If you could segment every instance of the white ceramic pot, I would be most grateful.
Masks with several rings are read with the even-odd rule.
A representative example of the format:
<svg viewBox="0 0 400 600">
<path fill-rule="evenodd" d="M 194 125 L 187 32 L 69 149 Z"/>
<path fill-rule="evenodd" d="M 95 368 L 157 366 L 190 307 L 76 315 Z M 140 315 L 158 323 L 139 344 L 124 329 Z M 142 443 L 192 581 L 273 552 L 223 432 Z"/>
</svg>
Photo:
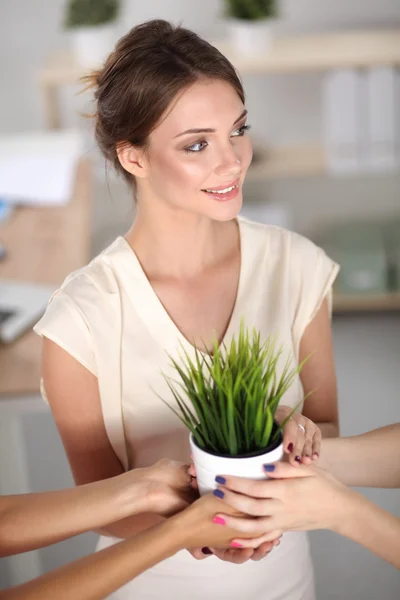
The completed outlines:
<svg viewBox="0 0 400 600">
<path fill-rule="evenodd" d="M 109 54 L 113 50 L 116 38 L 116 30 L 114 24 L 109 24 L 105 25 L 88 27 L 81 27 L 70 30 L 70 39 L 73 53 L 76 61 L 82 66 L 90 68 L 102 65 Z"/>
<path fill-rule="evenodd" d="M 253 58 L 257 57 L 266 53 L 270 50 L 273 38 L 274 19 L 269 19 L 257 20 L 253 21 L 236 19 L 232 19 L 229 23 L 229 34 L 234 53 L 244 57 Z"/>
<path fill-rule="evenodd" d="M 283 456 L 283 445 L 281 440 L 267 452 L 255 456 L 239 458 L 236 457 L 222 456 L 211 454 L 199 448 L 195 442 L 192 434 L 190 434 L 190 443 L 193 462 L 195 466 L 198 486 L 201 495 L 207 494 L 216 488 L 215 476 L 220 475 L 227 475 L 238 476 L 253 479 L 264 479 L 267 477 L 263 466 L 264 464 L 279 461 Z"/>
</svg>

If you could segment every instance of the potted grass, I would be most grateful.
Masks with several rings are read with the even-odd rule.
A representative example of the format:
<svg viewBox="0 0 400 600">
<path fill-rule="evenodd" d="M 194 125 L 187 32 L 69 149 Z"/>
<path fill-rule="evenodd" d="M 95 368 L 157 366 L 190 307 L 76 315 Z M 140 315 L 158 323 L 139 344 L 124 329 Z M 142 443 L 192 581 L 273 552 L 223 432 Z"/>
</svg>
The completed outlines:
<svg viewBox="0 0 400 600">
<path fill-rule="evenodd" d="M 70 31 L 70 38 L 73 52 L 76 60 L 80 65 L 90 68 L 100 65 L 112 50 L 116 40 L 117 34 L 115 25 L 119 14 L 120 6 L 120 0 L 68 0 L 65 24 L 66 29 Z"/>
<path fill-rule="evenodd" d="M 275 413 L 282 398 L 300 372 L 304 362 L 296 368 L 291 368 L 288 358 L 279 374 L 279 365 L 283 350 L 271 336 L 262 344 L 260 334 L 253 329 L 250 333 L 242 322 L 238 336 L 233 338 L 228 348 L 214 340 L 213 354 L 206 354 L 195 348 L 193 360 L 183 348 L 180 362 L 170 357 L 177 378 L 164 376 L 175 401 L 174 405 L 167 403 L 190 432 L 190 443 L 200 494 L 209 493 L 215 486 L 215 478 L 217 474 L 233 475 L 256 479 L 264 478 L 263 464 L 279 460 L 283 457 L 282 428 L 293 413 L 280 425 L 275 421 Z"/>
<path fill-rule="evenodd" d="M 269 51 L 272 41 L 272 35 L 274 20 L 277 15 L 277 0 L 225 0 L 225 12 L 229 19 L 229 32 L 234 52 L 243 56 L 250 58 L 259 56 Z"/>
</svg>

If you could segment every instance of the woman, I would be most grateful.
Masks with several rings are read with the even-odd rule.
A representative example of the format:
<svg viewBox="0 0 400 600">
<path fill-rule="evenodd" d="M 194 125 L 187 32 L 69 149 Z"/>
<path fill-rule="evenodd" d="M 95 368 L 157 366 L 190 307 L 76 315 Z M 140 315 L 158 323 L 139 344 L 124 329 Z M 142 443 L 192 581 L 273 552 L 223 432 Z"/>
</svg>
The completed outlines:
<svg viewBox="0 0 400 600">
<path fill-rule="evenodd" d="M 0 496 L 0 557 L 42 547 L 134 514 L 139 514 L 147 510 L 163 516 L 170 516 L 178 511 L 182 512 L 129 540 L 125 541 L 19 586 L 0 592 L 0 600 L 68 600 L 72 598 L 84 600 L 99 600 L 105 598 L 112 592 L 158 562 L 164 560 L 189 544 L 214 544 L 220 547 L 229 546 L 235 531 L 227 528 L 223 531 L 213 523 L 213 517 L 220 508 L 220 502 L 211 495 L 196 502 L 188 508 L 184 509 L 193 498 L 187 466 L 164 459 L 152 467 L 134 470 L 110 479 L 65 490 L 16 496 Z M 279 540 L 275 540 L 269 546 L 279 545 Z"/>
<path fill-rule="evenodd" d="M 251 520 L 223 514 L 217 515 L 216 522 L 241 531 L 253 540 L 236 538 L 235 542 L 244 548 L 255 543 L 263 543 L 264 538 L 255 539 L 255 532 L 263 529 L 266 536 L 272 531 L 330 529 L 359 543 L 400 569 L 400 519 L 377 506 L 361 495 L 347 488 L 345 484 L 354 486 L 400 488 L 400 423 L 354 437 L 333 439 L 324 441 L 321 462 L 329 470 L 329 474 L 318 468 L 309 468 L 301 465 L 296 468 L 284 463 L 264 465 L 268 477 L 280 481 L 249 481 L 244 479 L 218 476 L 219 485 L 215 495 L 240 511 L 255 517 Z M 339 478 L 339 482 L 332 474 Z"/>
<path fill-rule="evenodd" d="M 281 422 L 309 391 L 316 390 L 285 430 L 284 445 L 291 461 L 308 464 L 319 457 L 320 429 L 325 437 L 337 435 L 337 400 L 330 325 L 330 291 L 338 268 L 318 247 L 297 234 L 238 218 L 243 198 L 242 187 L 252 156 L 242 84 L 231 64 L 216 49 L 190 31 L 156 19 L 135 28 L 121 39 L 101 70 L 90 80 L 96 89 L 96 137 L 102 151 L 135 192 L 138 211 L 132 227 L 86 267 L 68 277 L 35 330 L 43 337 L 43 389 L 50 403 L 77 485 L 113 476 L 131 468 L 147 466 L 162 457 L 186 461 L 188 457 L 188 433 L 159 398 L 172 400 L 162 373 L 173 376 L 168 355 L 178 359 L 181 343 L 191 357 L 196 343 L 207 353 L 215 333 L 226 344 L 238 330 L 243 315 L 248 326 L 257 328 L 263 338 L 276 332 L 295 362 L 314 354 L 283 400 L 277 417 Z M 261 566 L 254 561 L 264 557 L 269 549 L 233 549 L 210 556 L 197 549 L 183 551 L 144 574 L 117 593 L 113 598 L 158 598 L 161 591 L 166 598 L 228 598 L 310 600 L 314 597 L 312 571 L 306 535 L 286 534 L 285 541 Z M 99 549 L 151 527 L 162 518 L 149 513 L 102 528 Z M 247 562 L 239 570 L 234 563 Z M 193 558 L 208 559 L 199 564 Z"/>
</svg>

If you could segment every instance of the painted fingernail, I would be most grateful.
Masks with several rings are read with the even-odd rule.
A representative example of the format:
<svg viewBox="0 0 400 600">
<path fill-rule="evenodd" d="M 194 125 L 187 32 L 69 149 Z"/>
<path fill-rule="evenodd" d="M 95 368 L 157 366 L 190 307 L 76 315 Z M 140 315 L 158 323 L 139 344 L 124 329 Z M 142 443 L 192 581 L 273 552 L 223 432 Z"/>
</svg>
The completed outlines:
<svg viewBox="0 0 400 600">
<path fill-rule="evenodd" d="M 290 443 L 288 446 L 288 451 L 291 452 L 293 451 L 293 443 Z"/>
<path fill-rule="evenodd" d="M 243 547 L 240 543 L 234 542 L 232 542 L 231 545 L 231 547 L 237 548 L 241 548 Z"/>
<path fill-rule="evenodd" d="M 202 549 L 202 553 L 206 555 L 210 555 L 214 553 L 207 547 L 203 547 Z"/>
<path fill-rule="evenodd" d="M 220 476 L 216 476 L 215 479 L 216 482 L 223 485 L 226 483 L 226 479 L 224 477 Z"/>
<path fill-rule="evenodd" d="M 213 518 L 213 522 L 216 524 L 224 525 L 226 524 L 225 520 L 222 517 L 216 516 Z"/>
<path fill-rule="evenodd" d="M 224 493 L 223 491 L 219 489 L 215 489 L 213 492 L 214 495 L 219 498 L 222 499 L 224 498 Z"/>
<path fill-rule="evenodd" d="M 295 462 L 296 461 L 300 463 L 301 461 L 301 457 L 300 456 L 296 456 L 295 458 Z"/>
<path fill-rule="evenodd" d="M 269 472 L 273 472 L 275 469 L 275 465 L 271 464 L 267 464 L 263 465 L 265 471 Z"/>
</svg>

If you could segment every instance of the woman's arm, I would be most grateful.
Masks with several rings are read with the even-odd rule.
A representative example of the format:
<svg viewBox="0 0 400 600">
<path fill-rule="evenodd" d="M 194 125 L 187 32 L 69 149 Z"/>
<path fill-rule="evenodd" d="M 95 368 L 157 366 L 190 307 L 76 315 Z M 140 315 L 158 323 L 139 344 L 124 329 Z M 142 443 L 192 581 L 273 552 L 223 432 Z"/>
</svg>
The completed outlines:
<svg viewBox="0 0 400 600">
<path fill-rule="evenodd" d="M 325 299 L 319 310 L 304 332 L 300 345 L 299 362 L 310 357 L 304 366 L 300 375 L 305 395 L 312 393 L 305 401 L 303 409 L 303 415 L 315 423 L 320 428 L 323 438 L 339 436 L 337 389 L 333 350 L 331 323 L 327 299 Z"/>
<path fill-rule="evenodd" d="M 400 422 L 356 436 L 345 438 L 323 439 L 322 446 L 321 459 L 319 466 L 327 470 L 347 485 L 367 487 L 394 488 L 400 488 Z"/>
<path fill-rule="evenodd" d="M 255 547 L 264 541 L 263 535 L 259 536 L 260 529 L 265 532 L 292 531 L 323 529 L 330 529 L 359 543 L 400 569 L 400 519 L 378 507 L 359 494 L 348 488 L 329 474 L 318 468 L 303 466 L 295 468 L 285 462 L 266 466 L 267 475 L 274 480 L 251 481 L 243 478 L 225 477 L 226 482 L 223 486 L 219 486 L 224 495 L 224 501 L 230 506 L 245 514 L 257 518 L 249 519 L 222 514 L 217 515 L 228 527 L 240 530 L 248 537 L 253 534 L 253 540 L 237 538 L 233 541 L 245 547 Z"/>
<path fill-rule="evenodd" d="M 44 336 L 42 368 L 43 380 L 50 407 L 64 446 L 75 481 L 78 486 L 110 478 L 123 473 L 123 468 L 111 446 L 105 428 L 102 412 L 97 378 L 58 345 Z M 163 520 L 161 516 L 151 513 L 145 513 L 139 516 L 132 516 L 96 530 L 101 534 L 123 538 L 131 536 Z"/>
<path fill-rule="evenodd" d="M 148 510 L 165 515 L 173 514 L 185 508 L 194 495 L 191 489 L 187 466 L 165 459 L 151 467 L 128 472 L 110 479 L 80 486 L 75 488 L 59 491 L 0 497 L 0 556 L 24 552 L 51 544 L 132 515 Z"/>
<path fill-rule="evenodd" d="M 232 538 L 239 532 L 213 524 L 213 517 L 222 508 L 222 503 L 211 495 L 199 500 L 181 513 L 134 537 L 47 574 L 33 581 L 9 590 L 0 591 L 0 600 L 71 600 L 100 600 L 107 597 L 114 591 L 153 565 L 171 556 L 178 551 L 189 546 L 203 546 L 208 545 L 222 548 L 230 546 Z"/>
</svg>

